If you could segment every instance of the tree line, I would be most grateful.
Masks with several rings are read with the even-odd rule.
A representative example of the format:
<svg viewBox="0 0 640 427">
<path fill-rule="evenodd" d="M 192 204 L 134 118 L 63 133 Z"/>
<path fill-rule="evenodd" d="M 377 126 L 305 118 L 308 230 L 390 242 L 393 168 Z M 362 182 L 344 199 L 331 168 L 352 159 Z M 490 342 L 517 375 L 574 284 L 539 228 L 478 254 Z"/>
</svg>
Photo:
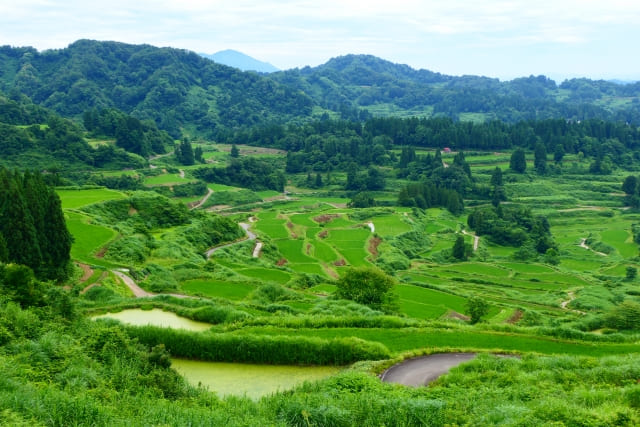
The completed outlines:
<svg viewBox="0 0 640 427">
<path fill-rule="evenodd" d="M 230 163 L 225 167 L 201 167 L 192 171 L 193 176 L 207 182 L 218 183 L 226 185 L 242 187 L 257 191 L 262 190 L 273 190 L 282 192 L 286 181 L 285 177 L 281 170 L 270 163 L 263 160 L 248 157 L 250 158 L 232 158 Z"/>
<path fill-rule="evenodd" d="M 26 265 L 33 270 L 37 278 L 44 280 L 62 280 L 68 277 L 70 270 L 70 253 L 72 242 L 72 237 L 66 226 L 60 200 L 53 188 L 46 184 L 42 174 L 35 172 L 13 172 L 0 167 L 0 240 L 0 262 Z"/>
</svg>

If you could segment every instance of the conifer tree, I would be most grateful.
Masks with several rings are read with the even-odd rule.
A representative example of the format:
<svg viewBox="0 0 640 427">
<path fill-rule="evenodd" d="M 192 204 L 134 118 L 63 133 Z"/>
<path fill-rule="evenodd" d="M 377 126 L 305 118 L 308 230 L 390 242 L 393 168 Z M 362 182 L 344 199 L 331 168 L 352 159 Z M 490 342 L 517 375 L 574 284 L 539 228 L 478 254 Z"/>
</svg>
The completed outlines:
<svg viewBox="0 0 640 427">
<path fill-rule="evenodd" d="M 59 197 L 51 187 L 47 186 L 41 174 L 28 172 L 22 174 L 9 172 L 0 168 L 0 238 L 0 261 L 24 265 L 32 269 L 39 279 L 54 280 L 63 279 L 67 276 L 72 238 L 66 227 Z"/>
<path fill-rule="evenodd" d="M 524 173 L 526 169 L 526 164 L 525 153 L 522 148 L 517 148 L 512 154 L 510 160 L 510 169 L 518 173 Z"/>
</svg>

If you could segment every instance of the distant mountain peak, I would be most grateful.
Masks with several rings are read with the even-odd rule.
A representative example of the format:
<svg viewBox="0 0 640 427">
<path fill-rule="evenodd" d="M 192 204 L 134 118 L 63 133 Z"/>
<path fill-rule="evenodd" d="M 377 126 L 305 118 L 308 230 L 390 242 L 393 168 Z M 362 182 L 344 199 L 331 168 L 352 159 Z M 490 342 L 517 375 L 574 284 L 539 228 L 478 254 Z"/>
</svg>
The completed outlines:
<svg viewBox="0 0 640 427">
<path fill-rule="evenodd" d="M 260 61 L 241 52 L 231 49 L 227 49 L 211 54 L 199 54 L 202 56 L 221 64 L 237 68 L 243 71 L 255 71 L 263 73 L 270 73 L 280 71 L 278 68 L 267 62 Z"/>
</svg>

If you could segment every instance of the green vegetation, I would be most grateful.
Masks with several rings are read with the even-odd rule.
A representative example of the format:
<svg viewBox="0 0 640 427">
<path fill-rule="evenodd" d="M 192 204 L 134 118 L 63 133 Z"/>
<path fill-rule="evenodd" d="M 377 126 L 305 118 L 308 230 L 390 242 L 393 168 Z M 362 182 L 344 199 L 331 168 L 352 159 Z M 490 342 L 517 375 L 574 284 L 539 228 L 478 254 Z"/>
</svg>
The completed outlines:
<svg viewBox="0 0 640 427">
<path fill-rule="evenodd" d="M 0 424 L 20 425 L 638 425 L 640 330 L 639 249 L 640 239 L 638 86 L 571 79 L 560 86 L 541 76 L 508 82 L 416 72 L 365 56 L 338 57 L 323 66 L 263 76 L 223 67 L 185 51 L 80 40 L 64 50 L 41 52 L 28 48 L 0 47 L 0 91 L 0 135 L 0 182 Z M 255 399 L 218 396 L 188 382 L 170 366 L 176 359 L 272 364 L 283 370 L 311 365 L 332 375 Z M 477 352 L 479 356 L 426 387 L 411 388 L 383 383 L 375 376 L 401 360 L 434 352 Z M 179 321 L 199 322 L 199 331 L 163 328 Z M 249 386 L 248 397 L 260 387 L 236 376 L 227 387 Z M 171 324 L 146 326 L 158 316 L 173 318 Z M 595 103 L 586 93 L 607 95 Z"/>
<path fill-rule="evenodd" d="M 32 269 L 38 278 L 59 281 L 68 278 L 70 269 L 72 237 L 66 226 L 60 200 L 54 189 L 46 184 L 41 173 L 12 173 L 0 167 L 0 239 L 0 262 L 21 264 Z"/>
</svg>

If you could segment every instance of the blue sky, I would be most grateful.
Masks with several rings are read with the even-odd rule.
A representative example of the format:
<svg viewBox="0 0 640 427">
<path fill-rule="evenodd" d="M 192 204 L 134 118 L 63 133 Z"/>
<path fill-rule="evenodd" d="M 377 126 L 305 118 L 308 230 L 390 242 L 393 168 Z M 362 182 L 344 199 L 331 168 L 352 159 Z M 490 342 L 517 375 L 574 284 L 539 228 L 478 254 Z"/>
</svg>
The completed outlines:
<svg viewBox="0 0 640 427">
<path fill-rule="evenodd" d="M 558 81 L 571 77 L 640 80 L 640 55 L 636 52 L 640 38 L 640 1 L 634 0 L 517 0 L 505 1 L 451 0 L 447 1 L 385 0 L 352 1 L 346 0 L 225 1 L 217 0 L 113 0 L 96 2 L 84 0 L 0 0 L 0 45 L 32 46 L 40 50 L 65 47 L 77 39 L 111 40 L 182 48 L 210 54 L 225 49 L 235 49 L 283 69 L 321 64 L 333 57 L 350 53 L 370 54 L 395 62 L 452 75 L 472 74 L 509 79 L 522 76 L 544 74 Z"/>
</svg>

